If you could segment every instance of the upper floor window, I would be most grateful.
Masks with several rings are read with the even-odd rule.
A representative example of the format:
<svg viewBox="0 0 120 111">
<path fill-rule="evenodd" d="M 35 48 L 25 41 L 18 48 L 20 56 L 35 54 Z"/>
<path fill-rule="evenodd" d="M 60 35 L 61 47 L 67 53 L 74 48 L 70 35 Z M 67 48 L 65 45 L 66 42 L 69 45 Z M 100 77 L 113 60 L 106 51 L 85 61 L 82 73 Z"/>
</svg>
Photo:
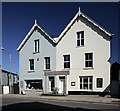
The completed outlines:
<svg viewBox="0 0 120 111">
<path fill-rule="evenodd" d="M 34 71 L 34 59 L 29 59 L 29 69 L 30 71 Z"/>
<path fill-rule="evenodd" d="M 70 55 L 64 55 L 64 68 L 70 68 Z"/>
<path fill-rule="evenodd" d="M 34 40 L 34 52 L 39 52 L 39 38 L 38 40 Z"/>
<path fill-rule="evenodd" d="M 77 32 L 77 46 L 84 46 L 84 31 L 79 31 L 81 32 Z"/>
<path fill-rule="evenodd" d="M 88 67 L 92 68 L 93 66 L 93 53 L 85 53 L 85 67 L 90 68 Z"/>
<path fill-rule="evenodd" d="M 45 57 L 45 70 L 49 70 L 50 68 L 50 57 Z"/>
</svg>

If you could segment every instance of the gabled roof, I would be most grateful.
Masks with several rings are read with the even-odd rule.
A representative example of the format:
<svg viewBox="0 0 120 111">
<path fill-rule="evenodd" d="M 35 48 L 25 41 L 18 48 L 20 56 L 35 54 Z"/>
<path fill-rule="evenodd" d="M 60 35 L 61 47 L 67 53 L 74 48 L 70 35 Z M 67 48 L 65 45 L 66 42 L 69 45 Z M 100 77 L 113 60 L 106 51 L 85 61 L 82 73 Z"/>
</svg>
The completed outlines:
<svg viewBox="0 0 120 111">
<path fill-rule="evenodd" d="M 35 27 L 39 28 L 53 43 L 58 43 L 64 35 L 65 33 L 66 35 L 66 33 L 77 19 L 78 17 L 82 16 L 83 17 L 91 23 L 102 31 L 107 35 L 110 37 L 112 37 L 114 34 L 111 33 L 104 28 L 100 25 L 97 23 L 92 19 L 83 13 L 80 9 L 80 8 L 79 6 L 79 11 L 77 13 L 67 26 L 59 36 L 58 38 L 52 38 L 38 25 L 36 20 L 35 19 L 35 23 L 31 29 L 22 42 L 17 49 L 17 51 L 21 51 L 20 50 L 24 45 L 30 36 L 33 31 L 34 31 Z"/>
<path fill-rule="evenodd" d="M 30 36 L 33 31 L 34 31 L 36 27 L 42 31 L 52 42 L 53 40 L 53 43 L 56 43 L 54 39 L 49 36 L 42 28 L 38 25 L 36 19 L 35 22 L 33 26 L 26 36 L 17 49 L 17 51 L 20 51 L 21 49 L 24 45 Z"/>
<path fill-rule="evenodd" d="M 114 34 L 111 33 L 97 23 L 89 17 L 83 13 L 80 9 L 80 8 L 79 6 L 79 11 L 77 13 L 67 26 L 59 36 L 56 42 L 58 43 L 64 35 L 70 28 L 75 21 L 76 19 L 77 21 L 77 18 L 81 16 L 85 18 L 86 19 L 95 26 L 97 27 L 110 37 L 112 37 Z"/>
</svg>

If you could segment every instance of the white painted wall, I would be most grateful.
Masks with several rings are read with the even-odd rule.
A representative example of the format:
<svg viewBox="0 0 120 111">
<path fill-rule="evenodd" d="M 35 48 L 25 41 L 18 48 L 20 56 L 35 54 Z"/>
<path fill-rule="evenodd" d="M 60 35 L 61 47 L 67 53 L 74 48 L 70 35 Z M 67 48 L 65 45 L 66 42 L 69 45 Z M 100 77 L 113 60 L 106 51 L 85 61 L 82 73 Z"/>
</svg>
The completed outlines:
<svg viewBox="0 0 120 111">
<path fill-rule="evenodd" d="M 64 36 L 61 41 L 57 44 L 56 49 L 56 70 L 58 71 L 63 70 L 64 64 L 63 59 L 63 55 L 70 54 L 70 74 L 71 75 L 67 76 L 67 85 L 68 91 L 80 91 L 80 83 L 79 76 L 93 76 L 93 91 L 103 91 L 109 85 L 110 81 L 110 63 L 106 61 L 110 58 L 110 38 L 104 33 L 97 28 L 81 17 L 80 16 L 80 20 L 75 22 Z M 84 64 L 85 60 L 84 59 L 85 55 L 83 54 L 91 52 L 93 53 L 93 68 L 95 69 L 91 69 L 85 70 L 84 68 Z M 81 47 L 76 47 L 77 37 L 77 36 L 76 32 L 80 32 L 78 31 L 84 31 L 84 41 L 85 46 Z M 103 88 L 96 88 L 96 78 L 99 77 L 103 78 Z M 76 84 L 75 86 L 71 86 L 71 82 L 77 82 L 74 84 Z"/>
</svg>

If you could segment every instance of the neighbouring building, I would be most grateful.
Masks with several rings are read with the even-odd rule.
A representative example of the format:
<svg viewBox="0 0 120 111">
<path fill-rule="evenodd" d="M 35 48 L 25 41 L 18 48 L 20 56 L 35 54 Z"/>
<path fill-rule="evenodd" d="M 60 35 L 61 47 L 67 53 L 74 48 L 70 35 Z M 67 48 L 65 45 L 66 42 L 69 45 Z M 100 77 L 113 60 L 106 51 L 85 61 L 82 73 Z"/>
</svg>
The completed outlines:
<svg viewBox="0 0 120 111">
<path fill-rule="evenodd" d="M 77 13 L 67 26 L 59 36 L 58 38 L 52 38 L 35 22 L 35 23 L 31 29 L 17 49 L 19 52 L 19 65 L 20 87 L 20 91 L 25 90 L 42 89 L 44 93 L 51 93 L 54 89 L 58 89 L 58 93 L 61 94 L 66 94 L 86 92 L 96 92 L 94 93 L 101 92 L 109 92 L 108 88 L 110 84 L 110 61 L 109 63 L 110 55 L 110 39 L 111 41 L 113 35 L 89 17 L 79 10 Z"/>
<path fill-rule="evenodd" d="M 11 73 L 7 71 L 3 70 L 1 70 L 2 74 L 2 83 L 1 81 L 3 87 L 4 86 L 9 86 L 9 85 L 13 86 L 14 84 L 18 84 L 19 82 L 19 76 L 16 74 L 11 72 Z"/>
</svg>

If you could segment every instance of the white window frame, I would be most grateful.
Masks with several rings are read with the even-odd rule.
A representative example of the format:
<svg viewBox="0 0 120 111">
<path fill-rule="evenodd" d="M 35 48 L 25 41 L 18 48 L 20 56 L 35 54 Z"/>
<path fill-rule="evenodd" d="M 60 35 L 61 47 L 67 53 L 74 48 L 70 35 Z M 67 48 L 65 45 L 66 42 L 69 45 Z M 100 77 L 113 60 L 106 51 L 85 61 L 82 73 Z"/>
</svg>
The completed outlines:
<svg viewBox="0 0 120 111">
<path fill-rule="evenodd" d="M 79 85 L 79 89 L 82 91 L 92 91 L 93 89 L 93 76 L 80 76 L 79 79 L 80 83 Z M 88 80 L 88 84 L 87 82 L 88 86 L 88 89 L 84 89 L 84 78 L 87 78 Z M 90 84 L 92 84 L 92 88 L 91 90 L 90 88 Z M 80 88 L 80 84 L 83 83 L 82 84 L 82 88 Z M 92 83 L 90 81 L 90 77 L 92 79 Z M 80 80 L 80 78 L 82 78 L 82 82 Z"/>
<path fill-rule="evenodd" d="M 90 53 L 85 53 L 84 56 L 84 60 L 85 60 L 84 64 L 84 68 L 93 68 L 93 53 L 91 51 Z M 92 54 L 92 59 L 88 60 L 86 60 L 86 55 L 87 54 Z M 92 61 L 92 67 L 88 67 L 90 66 L 86 67 L 86 61 L 88 62 Z"/>
<path fill-rule="evenodd" d="M 63 55 L 63 69 L 70 69 L 70 66 L 69 68 L 65 68 L 64 65 L 64 63 L 69 63 L 71 61 L 64 61 L 64 56 L 70 56 L 70 54 L 65 54 L 67 55 Z M 71 65 L 71 64 L 70 63 L 70 65 Z"/>
<path fill-rule="evenodd" d="M 34 71 L 35 69 L 35 63 L 34 59 L 29 59 L 29 71 Z M 33 60 L 34 62 L 34 70 L 31 70 L 30 67 L 30 60 Z"/>
<path fill-rule="evenodd" d="M 39 52 L 39 48 L 40 44 L 39 39 L 35 39 L 37 40 L 34 40 L 34 53 L 38 53 Z M 35 51 L 35 49 L 36 49 L 36 50 Z"/>
<path fill-rule="evenodd" d="M 84 37 L 84 31 L 81 31 L 77 32 L 77 36 L 76 45 L 78 47 L 83 46 L 84 46 L 85 42 Z M 80 41 L 80 45 L 78 46 L 77 41 L 79 40 Z M 82 46 L 82 40 L 84 40 L 84 44 Z M 80 37 L 78 39 L 78 33 L 79 35 Z M 83 33 L 83 37 L 82 39 L 82 35 Z"/>
<path fill-rule="evenodd" d="M 50 70 L 51 67 L 51 58 L 49 57 L 44 57 L 44 70 L 49 70 Z M 48 63 L 46 64 L 46 58 L 49 58 L 50 60 L 49 59 L 50 63 Z M 48 69 L 46 69 L 46 65 L 50 65 L 49 66 L 50 68 Z"/>
</svg>

